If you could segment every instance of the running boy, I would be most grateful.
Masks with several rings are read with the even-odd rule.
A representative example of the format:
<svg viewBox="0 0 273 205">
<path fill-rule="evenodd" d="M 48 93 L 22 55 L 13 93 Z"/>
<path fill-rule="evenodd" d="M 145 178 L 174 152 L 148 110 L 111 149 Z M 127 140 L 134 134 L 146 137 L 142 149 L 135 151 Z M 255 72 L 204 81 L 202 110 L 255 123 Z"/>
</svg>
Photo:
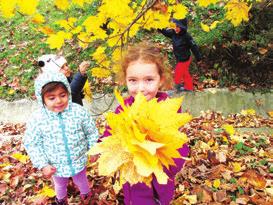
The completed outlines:
<svg viewBox="0 0 273 205">
<path fill-rule="evenodd" d="M 181 91 L 193 91 L 193 81 L 191 76 L 189 72 L 189 67 L 192 60 L 191 56 L 191 52 L 193 53 L 195 57 L 198 62 L 201 60 L 201 56 L 197 46 L 190 34 L 187 31 L 187 20 L 186 18 L 184 19 L 172 19 L 172 22 L 176 24 L 176 28 L 174 29 L 159 29 L 160 32 L 167 37 L 171 38 L 172 40 L 173 48 L 173 52 L 175 56 L 177 64 L 176 64 L 174 77 L 175 87 L 178 92 Z M 184 87 L 182 87 L 182 80 L 184 83 Z"/>
</svg>

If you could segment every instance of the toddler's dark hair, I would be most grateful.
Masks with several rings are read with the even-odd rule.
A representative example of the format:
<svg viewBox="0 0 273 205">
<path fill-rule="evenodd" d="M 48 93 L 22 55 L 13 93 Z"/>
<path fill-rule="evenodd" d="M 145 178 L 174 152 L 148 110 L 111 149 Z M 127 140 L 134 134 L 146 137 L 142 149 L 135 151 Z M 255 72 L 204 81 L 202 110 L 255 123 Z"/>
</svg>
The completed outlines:
<svg viewBox="0 0 273 205">
<path fill-rule="evenodd" d="M 44 97 L 45 93 L 54 91 L 54 90 L 58 88 L 62 88 L 68 93 L 69 93 L 67 87 L 61 82 L 50 82 L 43 86 L 41 92 L 43 104 L 45 104 L 44 101 Z"/>
</svg>

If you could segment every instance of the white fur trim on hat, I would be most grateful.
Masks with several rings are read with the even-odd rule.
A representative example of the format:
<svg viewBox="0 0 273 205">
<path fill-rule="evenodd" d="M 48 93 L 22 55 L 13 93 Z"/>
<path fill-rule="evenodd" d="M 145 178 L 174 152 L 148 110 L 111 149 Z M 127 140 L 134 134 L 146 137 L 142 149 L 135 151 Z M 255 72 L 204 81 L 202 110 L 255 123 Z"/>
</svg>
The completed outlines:
<svg viewBox="0 0 273 205">
<path fill-rule="evenodd" d="M 38 58 L 38 62 L 41 67 L 41 68 L 43 72 L 51 71 L 55 72 L 59 72 L 60 68 L 66 63 L 67 63 L 66 59 L 62 56 L 58 56 L 53 54 L 47 54 Z"/>
</svg>

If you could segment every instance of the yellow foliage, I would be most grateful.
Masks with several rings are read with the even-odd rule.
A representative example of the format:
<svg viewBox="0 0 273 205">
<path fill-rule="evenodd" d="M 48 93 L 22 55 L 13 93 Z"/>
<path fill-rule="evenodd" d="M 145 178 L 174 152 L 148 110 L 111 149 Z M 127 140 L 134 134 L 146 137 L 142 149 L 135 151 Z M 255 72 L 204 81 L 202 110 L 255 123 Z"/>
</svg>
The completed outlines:
<svg viewBox="0 0 273 205">
<path fill-rule="evenodd" d="M 234 135 L 235 131 L 233 126 L 228 124 L 224 124 L 223 126 L 222 124 L 222 127 L 225 131 L 227 133 L 230 135 Z"/>
<path fill-rule="evenodd" d="M 6 18 L 10 18 L 14 16 L 14 11 L 16 6 L 17 0 L 8 0 L 10 1 L 4 0 L 0 0 L 0 11 L 2 16 Z"/>
<path fill-rule="evenodd" d="M 72 0 L 72 4 L 73 3 L 81 7 L 83 7 L 83 6 L 85 2 L 85 0 Z"/>
<path fill-rule="evenodd" d="M 39 2 L 38 0 L 18 0 L 18 5 L 20 9 L 19 10 L 22 14 L 31 15 L 35 13 L 36 12 L 36 8 Z"/>
<path fill-rule="evenodd" d="M 39 31 L 47 35 L 53 34 L 54 33 L 54 29 L 53 31 L 50 27 L 47 26 L 43 26 L 45 27 L 41 27 L 37 29 Z"/>
<path fill-rule="evenodd" d="M 9 163 L 1 163 L 0 166 L 0 168 L 9 167 L 11 167 L 13 165 Z"/>
<path fill-rule="evenodd" d="M 225 6 L 224 8 L 227 10 L 225 19 L 232 21 L 231 22 L 234 26 L 238 26 L 242 21 L 246 21 L 247 22 L 249 20 L 248 15 L 249 9 L 250 11 L 251 5 L 250 8 L 247 4 L 247 3 L 237 0 L 230 0 Z"/>
<path fill-rule="evenodd" d="M 27 164 L 25 163 L 29 160 L 29 156 L 22 154 L 18 152 L 13 154 L 10 156 L 16 159 L 22 163 Z"/>
<path fill-rule="evenodd" d="M 216 28 L 217 24 L 221 22 L 219 21 L 214 21 L 209 27 L 208 25 L 201 23 L 203 22 L 200 23 L 202 30 L 204 30 L 206 32 L 212 31 L 211 30 Z"/>
<path fill-rule="evenodd" d="M 110 76 L 111 74 L 111 72 L 107 69 L 102 68 L 98 67 L 93 67 L 95 68 L 92 68 L 91 72 L 93 77 L 100 78 L 106 78 Z"/>
<path fill-rule="evenodd" d="M 93 59 L 99 62 L 100 62 L 106 59 L 107 57 L 105 53 L 105 48 L 100 46 L 100 48 L 99 46 L 93 54 L 91 54 L 91 55 Z"/>
<path fill-rule="evenodd" d="M 72 34 L 77 34 L 81 32 L 82 31 L 82 27 L 80 26 L 78 26 L 73 29 L 71 31 Z"/>
<path fill-rule="evenodd" d="M 55 4 L 58 9 L 63 10 L 63 11 L 68 9 L 70 4 L 68 0 L 55 0 Z"/>
<path fill-rule="evenodd" d="M 50 45 L 48 46 L 52 49 L 59 49 L 63 46 L 65 38 L 65 32 L 61 31 L 55 34 L 50 34 L 48 38 L 47 39 L 46 43 Z"/>
<path fill-rule="evenodd" d="M 240 172 L 241 170 L 241 163 L 235 162 L 233 163 L 232 164 L 233 168 L 233 172 Z"/>
<path fill-rule="evenodd" d="M 172 158 L 178 158 L 180 155 L 177 149 L 187 142 L 187 136 L 183 133 L 179 132 L 179 128 L 191 120 L 191 115 L 184 113 L 177 113 L 184 97 L 179 98 L 169 99 L 159 102 L 155 98 L 149 101 L 141 94 L 137 95 L 133 104 L 129 107 L 125 106 L 122 96 L 116 90 L 115 95 L 123 110 L 120 114 L 109 113 L 106 118 L 108 124 L 111 128 L 111 136 L 105 138 L 90 150 L 89 155 L 101 154 L 98 161 L 99 165 L 99 174 L 108 176 L 112 175 L 116 172 L 120 173 L 121 184 L 127 181 L 132 184 L 143 182 L 149 185 L 152 179 L 152 174 L 154 174 L 160 184 L 167 184 L 168 177 L 163 170 L 163 166 L 168 167 L 175 164 Z"/>
<path fill-rule="evenodd" d="M 85 83 L 83 88 L 84 98 L 85 99 L 89 102 L 92 102 L 92 92 L 88 81 L 88 79 Z"/>
<path fill-rule="evenodd" d="M 242 109 L 241 114 L 246 116 L 249 115 L 255 115 L 256 113 L 257 112 L 253 109 L 246 109 L 248 110 L 243 110 Z"/>
<path fill-rule="evenodd" d="M 197 0 L 197 4 L 201 7 L 206 7 L 211 4 L 215 4 L 220 0 Z"/>
<path fill-rule="evenodd" d="M 208 25 L 204 24 L 201 22 L 200 24 L 203 31 L 208 32 L 210 31 L 210 29 Z"/>
<path fill-rule="evenodd" d="M 35 24 L 40 24 L 45 22 L 45 19 L 43 15 L 42 17 L 42 15 L 38 13 L 36 14 L 32 17 L 32 22 L 37 23 Z"/>
<path fill-rule="evenodd" d="M 174 10 L 173 18 L 180 19 L 184 19 L 186 16 L 188 12 L 187 6 L 186 8 L 183 4 L 175 4 L 177 5 L 173 6 L 173 12 Z"/>
<path fill-rule="evenodd" d="M 102 3 L 102 4 L 99 9 L 99 12 L 103 15 L 111 17 L 111 18 L 115 19 L 118 17 L 130 17 L 134 16 L 134 12 L 130 6 L 128 4 L 132 2 L 129 0 L 103 0 Z"/>
<path fill-rule="evenodd" d="M 213 182 L 213 187 L 215 188 L 219 188 L 221 184 L 221 183 L 220 179 L 215 179 Z"/>
<path fill-rule="evenodd" d="M 9 95 L 13 95 L 15 92 L 15 90 L 14 89 L 10 89 L 8 92 Z"/>
<path fill-rule="evenodd" d="M 78 42 L 80 47 L 85 48 L 89 45 L 90 42 L 92 42 L 92 37 L 90 37 L 90 35 L 88 33 L 84 32 L 80 32 L 77 37 L 78 37 L 79 41 Z"/>
<path fill-rule="evenodd" d="M 169 27 L 170 23 L 169 21 L 170 17 L 170 15 L 168 14 L 164 14 L 159 11 L 155 11 L 149 10 L 145 15 L 145 19 L 143 20 L 144 24 L 144 28 L 146 29 L 157 28 L 161 29 L 164 28 Z"/>
<path fill-rule="evenodd" d="M 55 196 L 56 194 L 54 190 L 54 189 L 51 188 L 46 185 L 45 185 L 41 191 L 40 191 L 38 195 L 40 195 L 51 198 Z"/>
<path fill-rule="evenodd" d="M 272 119 L 273 117 L 273 111 L 269 111 L 268 114 Z"/>
<path fill-rule="evenodd" d="M 209 187 L 212 187 L 212 185 L 211 181 L 207 180 L 205 180 L 205 185 Z"/>
</svg>

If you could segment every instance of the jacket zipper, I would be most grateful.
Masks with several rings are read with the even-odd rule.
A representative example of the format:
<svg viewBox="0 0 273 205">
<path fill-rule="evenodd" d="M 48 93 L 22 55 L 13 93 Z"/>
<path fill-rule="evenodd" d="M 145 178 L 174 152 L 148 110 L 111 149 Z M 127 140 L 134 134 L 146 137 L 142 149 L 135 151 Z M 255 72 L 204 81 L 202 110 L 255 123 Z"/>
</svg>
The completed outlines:
<svg viewBox="0 0 273 205">
<path fill-rule="evenodd" d="M 59 113 L 58 116 L 60 124 L 60 127 L 62 131 L 62 137 L 64 142 L 65 148 L 65 152 L 66 150 L 67 156 L 66 154 L 68 161 L 69 165 L 72 176 L 75 175 L 75 170 L 72 165 L 71 155 L 70 150 L 68 146 L 68 142 L 67 137 L 65 133 L 65 125 L 63 121 L 63 118 L 61 113 Z"/>
</svg>

